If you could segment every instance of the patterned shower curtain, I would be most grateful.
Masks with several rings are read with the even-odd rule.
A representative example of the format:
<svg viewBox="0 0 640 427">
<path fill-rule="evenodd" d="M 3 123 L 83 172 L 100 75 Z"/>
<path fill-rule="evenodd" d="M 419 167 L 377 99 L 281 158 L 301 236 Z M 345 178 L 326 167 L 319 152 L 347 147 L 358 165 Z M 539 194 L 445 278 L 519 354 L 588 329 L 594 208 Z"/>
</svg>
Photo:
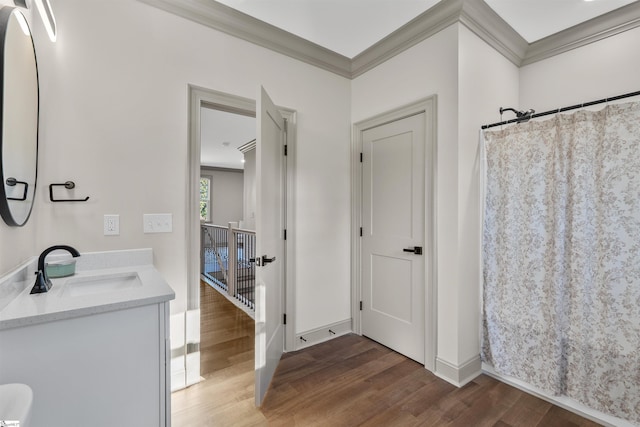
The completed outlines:
<svg viewBox="0 0 640 427">
<path fill-rule="evenodd" d="M 595 409 L 640 424 L 640 103 L 608 105 L 598 112 L 582 111 L 568 115 L 558 115 L 547 121 L 511 125 L 503 130 L 484 132 L 486 162 L 484 234 L 483 243 L 484 269 L 482 359 L 500 373 L 515 377 L 555 395 L 565 395 Z"/>
</svg>

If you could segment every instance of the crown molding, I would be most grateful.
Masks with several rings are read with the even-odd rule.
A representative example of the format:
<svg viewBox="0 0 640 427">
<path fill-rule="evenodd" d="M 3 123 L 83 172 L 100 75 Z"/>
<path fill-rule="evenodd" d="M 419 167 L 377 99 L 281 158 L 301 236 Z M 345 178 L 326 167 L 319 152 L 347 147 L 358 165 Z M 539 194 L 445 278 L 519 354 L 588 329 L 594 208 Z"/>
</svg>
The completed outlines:
<svg viewBox="0 0 640 427">
<path fill-rule="evenodd" d="M 522 65 L 527 65 L 586 45 L 640 26 L 640 2 L 635 2 L 552 35 L 530 44 L 523 58 Z"/>
<path fill-rule="evenodd" d="M 519 67 L 529 44 L 482 0 L 443 0 L 388 36 L 352 59 L 352 79 L 362 74 L 456 22 L 460 22 L 517 66 Z"/>
<path fill-rule="evenodd" d="M 345 77 L 351 78 L 351 59 L 269 24 L 215 1 L 207 0 L 139 0 L 139 1 L 187 19 L 266 48 Z"/>
<path fill-rule="evenodd" d="M 508 24 L 492 9 L 483 0 L 468 0 L 464 2 L 459 21 L 480 38 L 491 46 L 514 64 L 520 66 L 529 45 L 525 39 Z"/>
<path fill-rule="evenodd" d="M 391 58 L 417 44 L 458 21 L 465 0 L 443 0 L 375 44 L 353 58 L 351 69 L 351 79 L 361 75 Z"/>
<path fill-rule="evenodd" d="M 254 139 L 238 147 L 239 152 L 240 151 L 244 154 L 256 148 L 256 139 Z"/>
<path fill-rule="evenodd" d="M 640 2 L 633 3 L 530 44 L 524 39 L 482 0 L 443 0 L 394 32 L 351 59 L 215 1 L 209 0 L 137 0 L 147 4 L 217 30 L 347 78 L 352 79 L 368 71 L 455 23 L 461 23 L 518 67 L 536 62 L 603 39 L 640 26 Z"/>
</svg>

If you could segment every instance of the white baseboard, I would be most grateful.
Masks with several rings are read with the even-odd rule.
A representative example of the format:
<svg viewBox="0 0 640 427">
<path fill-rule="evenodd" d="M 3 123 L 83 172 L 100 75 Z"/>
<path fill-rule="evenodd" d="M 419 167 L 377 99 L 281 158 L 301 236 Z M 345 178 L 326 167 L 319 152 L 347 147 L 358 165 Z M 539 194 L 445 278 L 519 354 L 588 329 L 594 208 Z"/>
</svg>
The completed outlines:
<svg viewBox="0 0 640 427">
<path fill-rule="evenodd" d="M 482 372 L 496 379 L 553 404 L 595 422 L 606 426 L 615 427 L 637 427 L 636 425 L 628 421 L 609 415 L 588 407 L 572 399 L 565 396 L 554 396 L 529 384 L 515 378 L 497 373 L 490 364 L 482 363 Z"/>
<path fill-rule="evenodd" d="M 171 361 L 171 392 L 184 388 L 186 385 L 185 340 L 185 312 L 181 312 L 170 316 L 170 325 Z"/>
<path fill-rule="evenodd" d="M 328 325 L 308 331 L 302 333 L 296 334 L 294 345 L 294 351 L 315 345 L 352 332 L 351 319 L 346 320 Z"/>
<path fill-rule="evenodd" d="M 171 392 L 177 391 L 186 387 L 186 371 L 184 367 L 184 357 L 179 357 L 181 358 L 176 358 L 171 361 Z"/>
<path fill-rule="evenodd" d="M 436 368 L 434 374 L 440 378 L 458 387 L 461 387 L 474 379 L 482 373 L 480 356 L 477 355 L 469 360 L 459 365 L 452 364 L 440 358 L 436 357 Z"/>
<path fill-rule="evenodd" d="M 202 377 L 200 375 L 200 352 L 198 351 L 186 355 L 186 376 L 185 381 L 187 387 L 197 383 L 201 381 Z"/>
</svg>

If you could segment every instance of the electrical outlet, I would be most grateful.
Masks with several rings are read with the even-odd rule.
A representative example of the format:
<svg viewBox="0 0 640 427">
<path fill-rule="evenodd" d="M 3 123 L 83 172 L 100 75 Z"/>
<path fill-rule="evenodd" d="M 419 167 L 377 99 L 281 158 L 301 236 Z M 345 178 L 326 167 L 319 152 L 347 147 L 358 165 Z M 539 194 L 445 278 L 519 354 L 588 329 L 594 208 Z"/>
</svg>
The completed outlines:
<svg viewBox="0 0 640 427">
<path fill-rule="evenodd" d="M 143 225 L 144 233 L 167 233 L 172 232 L 172 214 L 143 214 Z"/>
<path fill-rule="evenodd" d="M 104 236 L 111 235 L 119 235 L 119 215 L 115 214 L 109 215 L 104 215 Z"/>
</svg>

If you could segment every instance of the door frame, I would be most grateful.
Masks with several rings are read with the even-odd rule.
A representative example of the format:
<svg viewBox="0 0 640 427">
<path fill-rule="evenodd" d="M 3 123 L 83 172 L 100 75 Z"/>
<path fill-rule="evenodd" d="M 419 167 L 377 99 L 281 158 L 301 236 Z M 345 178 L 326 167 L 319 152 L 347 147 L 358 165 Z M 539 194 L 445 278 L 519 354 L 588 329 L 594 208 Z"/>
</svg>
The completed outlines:
<svg viewBox="0 0 640 427">
<path fill-rule="evenodd" d="M 187 311 L 200 310 L 200 225 L 198 205 L 199 201 L 200 160 L 201 142 L 201 106 L 237 114 L 256 117 L 256 100 L 246 98 L 189 84 L 188 89 L 189 104 L 188 109 L 188 118 L 189 122 L 188 139 L 187 191 L 186 204 L 186 223 Z M 280 112 L 287 122 L 287 154 L 285 158 L 286 192 L 285 207 L 285 225 L 287 232 L 285 243 L 284 300 L 284 308 L 287 315 L 287 323 L 285 327 L 285 351 L 292 351 L 295 335 L 295 291 L 294 287 L 295 259 L 294 245 L 295 239 L 295 195 L 296 111 L 278 106 Z M 188 373 L 188 377 L 193 377 L 195 373 Z"/>
<path fill-rule="evenodd" d="M 362 225 L 362 169 L 361 154 L 363 150 L 363 131 L 421 113 L 425 114 L 425 229 L 425 299 L 424 303 L 425 315 L 425 368 L 433 372 L 435 368 L 437 341 L 437 200 L 437 127 L 437 96 L 433 95 L 413 103 L 355 123 L 352 130 L 351 155 L 351 231 L 351 289 L 352 303 L 351 308 L 354 333 L 362 334 L 362 322 L 360 304 L 362 294 L 361 261 L 362 251 L 360 229 Z"/>
</svg>

